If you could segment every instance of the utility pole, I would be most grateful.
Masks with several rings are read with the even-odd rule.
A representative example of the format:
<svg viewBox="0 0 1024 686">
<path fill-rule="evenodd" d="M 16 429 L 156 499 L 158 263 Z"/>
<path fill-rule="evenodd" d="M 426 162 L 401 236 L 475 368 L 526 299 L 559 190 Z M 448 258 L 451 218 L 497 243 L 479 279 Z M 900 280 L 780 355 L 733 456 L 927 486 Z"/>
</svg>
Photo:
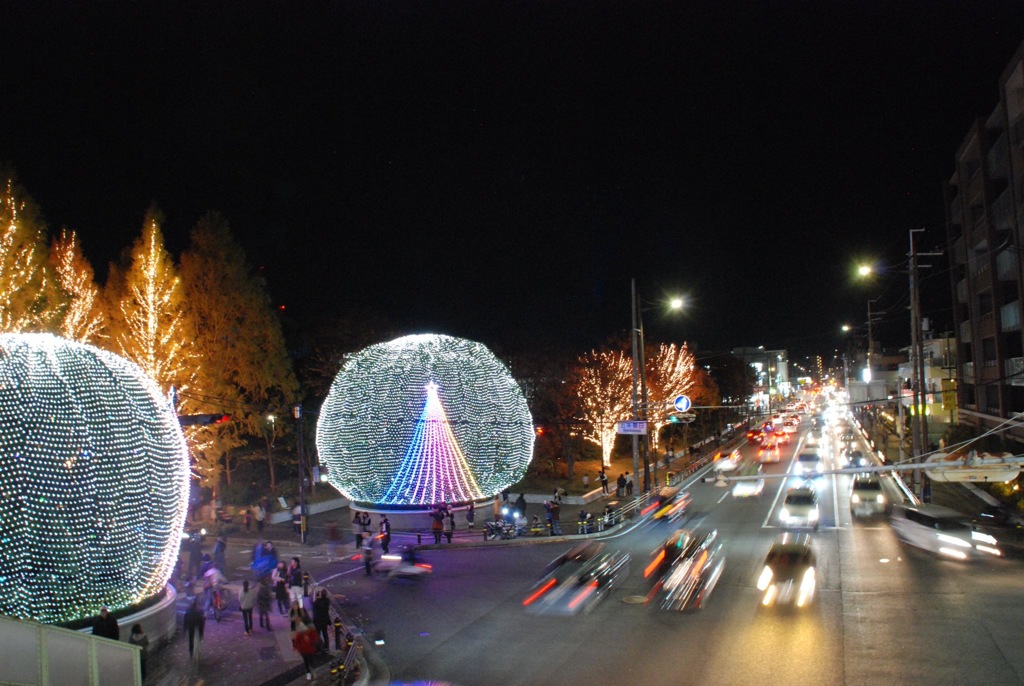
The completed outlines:
<svg viewBox="0 0 1024 686">
<path fill-rule="evenodd" d="M 926 413 L 927 403 L 926 375 L 924 361 L 920 298 L 919 256 L 938 256 L 942 253 L 917 253 L 913 234 L 922 232 L 926 229 L 909 229 L 910 255 L 910 267 L 909 271 L 911 306 L 911 332 L 912 336 L 911 353 L 912 384 L 914 408 L 912 420 L 913 458 L 920 459 L 929 449 Z M 914 474 L 914 486 L 916 495 L 921 496 L 922 474 L 920 469 L 915 469 Z"/>
<path fill-rule="evenodd" d="M 632 420 L 639 420 L 639 400 L 638 396 L 639 362 L 637 339 L 639 331 L 638 326 L 638 311 L 635 279 L 631 279 L 631 298 L 632 320 L 631 334 L 632 354 Z M 633 474 L 635 479 L 639 479 L 639 436 L 633 433 L 632 440 Z"/>
<path fill-rule="evenodd" d="M 304 433 L 303 429 L 304 423 L 302 416 L 302 407 L 301 403 L 294 406 L 293 411 L 293 415 L 297 422 L 297 441 L 299 465 L 300 531 L 301 543 L 306 544 L 308 540 L 306 489 L 305 490 L 306 473 L 304 449 Z"/>
</svg>

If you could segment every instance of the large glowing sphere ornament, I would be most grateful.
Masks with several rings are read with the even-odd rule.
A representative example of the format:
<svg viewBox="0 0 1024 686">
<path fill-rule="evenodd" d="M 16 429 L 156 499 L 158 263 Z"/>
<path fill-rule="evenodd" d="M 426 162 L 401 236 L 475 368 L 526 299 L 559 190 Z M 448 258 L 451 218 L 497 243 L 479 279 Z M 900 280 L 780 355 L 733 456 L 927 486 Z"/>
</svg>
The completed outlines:
<svg viewBox="0 0 1024 686">
<path fill-rule="evenodd" d="M 117 609 L 138 604 L 160 592 L 169 580 L 178 552 L 187 503 L 189 476 L 188 452 L 177 417 L 155 383 L 134 364 L 114 354 L 45 334 L 0 334 L 0 614 L 60 624 L 95 615 L 102 606 Z"/>
<path fill-rule="evenodd" d="M 352 501 L 393 506 L 464 502 L 490 497 L 521 479 L 532 456 L 534 433 L 531 416 L 521 389 L 503 364 L 482 344 L 455 337 L 429 334 L 408 336 L 368 347 L 349 359 L 340 371 L 321 410 L 317 430 L 317 446 L 322 462 L 327 465 L 330 483 Z"/>
</svg>

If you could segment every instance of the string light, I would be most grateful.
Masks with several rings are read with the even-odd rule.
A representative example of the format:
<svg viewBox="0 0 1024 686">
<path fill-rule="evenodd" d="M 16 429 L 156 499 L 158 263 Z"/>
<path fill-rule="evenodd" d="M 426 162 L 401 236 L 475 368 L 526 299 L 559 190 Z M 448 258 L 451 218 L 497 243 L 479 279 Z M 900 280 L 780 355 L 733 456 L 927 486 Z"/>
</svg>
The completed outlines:
<svg viewBox="0 0 1024 686">
<path fill-rule="evenodd" d="M 177 555 L 186 512 L 189 480 L 187 448 L 175 415 L 155 383 L 135 364 L 106 351 L 46 334 L 0 334 L 0 614 L 52 623 L 64 623 L 96 615 L 103 605 L 114 610 L 135 605 L 161 591 L 169 580 Z"/>
<path fill-rule="evenodd" d="M 421 334 L 371 346 L 351 357 L 340 371 L 321 410 L 317 428 L 317 446 L 322 462 L 328 466 L 329 482 L 348 498 L 356 502 L 392 505 L 427 505 L 442 502 L 462 502 L 490 497 L 521 479 L 531 458 L 535 434 L 525 397 L 506 367 L 483 344 L 445 335 Z"/>
</svg>

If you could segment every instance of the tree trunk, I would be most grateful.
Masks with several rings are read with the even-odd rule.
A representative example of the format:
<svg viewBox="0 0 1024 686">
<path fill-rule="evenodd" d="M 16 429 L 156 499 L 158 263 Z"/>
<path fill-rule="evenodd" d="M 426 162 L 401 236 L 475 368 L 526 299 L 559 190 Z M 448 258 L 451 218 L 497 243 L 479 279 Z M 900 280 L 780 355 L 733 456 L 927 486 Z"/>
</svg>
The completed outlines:
<svg viewBox="0 0 1024 686">
<path fill-rule="evenodd" d="M 276 481 L 275 468 L 272 453 L 272 448 L 268 447 L 267 458 L 270 487 L 271 492 L 275 495 L 277 494 L 276 487 Z"/>
<path fill-rule="evenodd" d="M 229 448 L 224 454 L 224 463 L 225 467 L 224 471 L 226 484 L 229 486 L 232 484 L 232 469 L 230 461 L 231 459 L 231 451 Z"/>
</svg>

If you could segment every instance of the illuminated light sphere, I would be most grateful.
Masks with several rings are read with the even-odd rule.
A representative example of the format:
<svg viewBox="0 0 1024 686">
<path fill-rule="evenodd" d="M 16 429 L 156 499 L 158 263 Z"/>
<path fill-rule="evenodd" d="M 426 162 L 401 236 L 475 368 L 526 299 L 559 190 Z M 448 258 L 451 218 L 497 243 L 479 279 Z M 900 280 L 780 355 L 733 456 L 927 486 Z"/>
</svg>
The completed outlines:
<svg viewBox="0 0 1024 686">
<path fill-rule="evenodd" d="M 0 334 L 0 614 L 52 623 L 65 623 L 94 616 L 105 605 L 113 611 L 138 604 L 162 591 L 170 577 L 177 557 L 186 512 L 189 480 L 188 452 L 176 415 L 155 383 L 136 364 L 109 352 L 46 334 Z"/>
<path fill-rule="evenodd" d="M 354 502 L 394 506 L 465 502 L 490 497 L 521 479 L 532 456 L 534 434 L 531 415 L 522 392 L 508 370 L 483 344 L 445 335 L 425 334 L 408 336 L 368 347 L 349 358 L 335 379 L 320 413 L 317 429 L 317 446 L 321 462 L 327 465 L 329 483 Z"/>
</svg>

